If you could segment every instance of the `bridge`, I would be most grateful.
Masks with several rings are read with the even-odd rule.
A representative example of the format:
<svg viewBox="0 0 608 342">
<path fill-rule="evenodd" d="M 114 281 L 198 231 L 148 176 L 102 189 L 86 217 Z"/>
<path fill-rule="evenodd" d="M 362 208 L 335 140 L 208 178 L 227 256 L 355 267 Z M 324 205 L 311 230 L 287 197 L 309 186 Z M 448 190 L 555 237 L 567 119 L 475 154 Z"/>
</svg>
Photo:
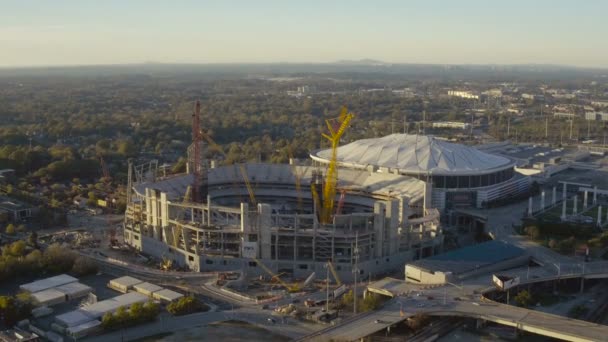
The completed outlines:
<svg viewBox="0 0 608 342">
<path fill-rule="evenodd" d="M 450 316 L 475 318 L 517 328 L 519 330 L 570 341 L 602 341 L 608 336 L 608 326 L 568 318 L 490 301 L 483 297 L 483 293 L 495 290 L 488 275 L 462 282 L 460 286 L 442 286 L 421 290 L 420 286 L 396 279 L 384 280 L 369 285 L 367 290 L 394 297 L 381 308 L 375 311 L 361 314 L 343 322 L 339 326 L 329 327 L 305 337 L 300 341 L 354 341 L 383 330 L 410 317 L 420 314 L 439 316 Z M 608 278 L 608 262 L 596 262 L 592 263 L 576 263 L 548 264 L 543 267 L 529 268 L 525 267 L 501 273 L 520 277 L 522 285 L 562 279 L 582 278 L 580 279 Z"/>
</svg>

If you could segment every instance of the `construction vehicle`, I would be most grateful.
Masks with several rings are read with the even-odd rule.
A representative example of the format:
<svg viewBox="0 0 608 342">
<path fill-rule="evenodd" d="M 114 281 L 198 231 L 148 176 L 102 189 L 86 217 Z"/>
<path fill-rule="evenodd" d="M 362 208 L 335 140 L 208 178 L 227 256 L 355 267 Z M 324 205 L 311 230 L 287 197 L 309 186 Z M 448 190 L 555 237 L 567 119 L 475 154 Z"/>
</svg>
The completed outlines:
<svg viewBox="0 0 608 342">
<path fill-rule="evenodd" d="M 339 118 L 333 119 L 327 119 L 326 123 L 330 134 L 322 134 L 322 136 L 331 142 L 331 149 L 332 153 L 323 186 L 323 191 L 321 211 L 319 216 L 321 224 L 327 224 L 331 223 L 334 211 L 334 205 L 336 194 L 336 190 L 338 178 L 337 159 L 337 150 L 340 140 L 354 115 L 348 112 L 347 107 L 342 107 Z"/>
</svg>

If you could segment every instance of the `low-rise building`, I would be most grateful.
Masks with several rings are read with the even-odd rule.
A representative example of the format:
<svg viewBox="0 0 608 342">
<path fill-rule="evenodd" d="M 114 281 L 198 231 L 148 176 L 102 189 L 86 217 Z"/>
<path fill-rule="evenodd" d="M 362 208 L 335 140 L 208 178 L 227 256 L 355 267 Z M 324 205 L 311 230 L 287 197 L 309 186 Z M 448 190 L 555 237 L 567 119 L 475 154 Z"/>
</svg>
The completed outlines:
<svg viewBox="0 0 608 342">
<path fill-rule="evenodd" d="M 474 93 L 470 91 L 452 90 L 448 90 L 448 96 L 457 97 L 467 99 L 479 100 L 479 95 L 475 94 Z"/>
<path fill-rule="evenodd" d="M 20 222 L 26 220 L 30 218 L 34 215 L 37 210 L 36 207 L 21 201 L 5 196 L 0 196 L 0 211 L 6 212 L 8 215 L 8 219 L 13 222 Z"/>
<path fill-rule="evenodd" d="M 139 280 L 139 279 L 128 276 L 125 276 L 111 280 L 108 284 L 108 288 L 109 287 L 115 290 L 123 293 L 127 293 L 129 290 L 133 289 L 133 286 L 139 284 L 143 283 L 143 281 Z"/>
</svg>

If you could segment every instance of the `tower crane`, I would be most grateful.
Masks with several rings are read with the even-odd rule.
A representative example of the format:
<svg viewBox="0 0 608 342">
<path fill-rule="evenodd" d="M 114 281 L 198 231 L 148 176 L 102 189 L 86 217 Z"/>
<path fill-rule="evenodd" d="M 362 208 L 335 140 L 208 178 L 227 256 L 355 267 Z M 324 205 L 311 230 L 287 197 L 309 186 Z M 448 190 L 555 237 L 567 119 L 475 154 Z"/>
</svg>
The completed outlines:
<svg viewBox="0 0 608 342">
<path fill-rule="evenodd" d="M 326 122 L 328 128 L 329 134 L 322 134 L 322 136 L 331 142 L 331 156 L 323 188 L 323 192 L 322 205 L 320 219 L 321 223 L 326 224 L 330 224 L 334 210 L 334 205 L 336 194 L 336 189 L 338 177 L 337 162 L 337 149 L 341 138 L 354 116 L 353 114 L 348 112 L 347 108 L 343 105 L 339 117 L 335 119 L 328 119 Z"/>
</svg>

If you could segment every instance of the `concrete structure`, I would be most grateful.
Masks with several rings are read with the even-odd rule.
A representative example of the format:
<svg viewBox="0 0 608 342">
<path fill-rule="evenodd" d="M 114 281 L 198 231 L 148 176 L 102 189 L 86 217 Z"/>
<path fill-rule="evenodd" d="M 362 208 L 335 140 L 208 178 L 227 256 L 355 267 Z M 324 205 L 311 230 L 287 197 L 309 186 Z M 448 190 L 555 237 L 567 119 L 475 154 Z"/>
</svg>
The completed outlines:
<svg viewBox="0 0 608 342">
<path fill-rule="evenodd" d="M 525 254 L 524 250 L 520 248 L 501 241 L 494 240 L 463 248 L 412 262 L 405 265 L 405 281 L 419 284 L 445 284 L 449 282 L 459 281 L 470 277 L 485 273 L 489 273 L 525 264 L 529 261 L 529 256 Z"/>
<path fill-rule="evenodd" d="M 154 299 L 162 301 L 166 303 L 172 302 L 178 300 L 183 297 L 183 295 L 177 292 L 167 289 L 161 289 L 163 290 L 156 291 L 151 295 Z"/>
<path fill-rule="evenodd" d="M 108 284 L 108 287 L 120 292 L 126 293 L 134 287 L 135 285 L 143 283 L 144 282 L 140 280 L 129 276 L 125 276 L 111 280 Z"/>
<path fill-rule="evenodd" d="M 79 280 L 66 274 L 62 274 L 56 276 L 39 280 L 25 284 L 19 286 L 20 290 L 28 292 L 33 293 L 56 287 L 67 284 L 76 282 Z"/>
<path fill-rule="evenodd" d="M 340 166 L 349 168 L 371 170 L 375 172 L 399 174 L 417 178 L 433 185 L 431 206 L 442 211 L 471 207 L 480 208 L 503 199 L 527 193 L 530 186 L 530 178 L 515 171 L 515 161 L 507 157 L 487 153 L 470 146 L 451 143 L 432 136 L 401 134 L 392 134 L 381 138 L 359 140 L 338 148 L 338 161 Z M 321 150 L 310 154 L 313 160 L 327 164 L 331 156 L 331 150 Z"/>
<path fill-rule="evenodd" d="M 184 203 L 183 198 L 193 179 L 192 175 L 180 175 L 164 179 L 136 181 L 125 215 L 124 239 L 127 244 L 149 255 L 173 259 L 175 263 L 197 271 L 221 271 L 245 269 L 248 276 L 266 274 L 255 258 L 275 272 L 284 272 L 297 278 L 305 278 L 314 272 L 322 277 L 327 260 L 333 260 L 336 270 L 344 282 L 353 278 L 355 243 L 359 246 L 359 279 L 365 279 L 371 273 L 378 273 L 401 268 L 406 261 L 434 254 L 441 248 L 443 237 L 439 222 L 439 212 L 431 207 L 430 188 L 424 181 L 402 175 L 371 172 L 367 170 L 339 169 L 338 189 L 346 190 L 342 214 L 335 215 L 332 224 L 324 225 L 319 222 L 309 188 L 323 168 L 304 166 L 269 164 L 245 164 L 242 171 L 237 165 L 212 168 L 207 171 L 208 195 L 205 203 Z M 243 172 L 248 175 L 258 205 L 242 202 L 249 197 L 247 186 L 243 179 Z"/>
</svg>

